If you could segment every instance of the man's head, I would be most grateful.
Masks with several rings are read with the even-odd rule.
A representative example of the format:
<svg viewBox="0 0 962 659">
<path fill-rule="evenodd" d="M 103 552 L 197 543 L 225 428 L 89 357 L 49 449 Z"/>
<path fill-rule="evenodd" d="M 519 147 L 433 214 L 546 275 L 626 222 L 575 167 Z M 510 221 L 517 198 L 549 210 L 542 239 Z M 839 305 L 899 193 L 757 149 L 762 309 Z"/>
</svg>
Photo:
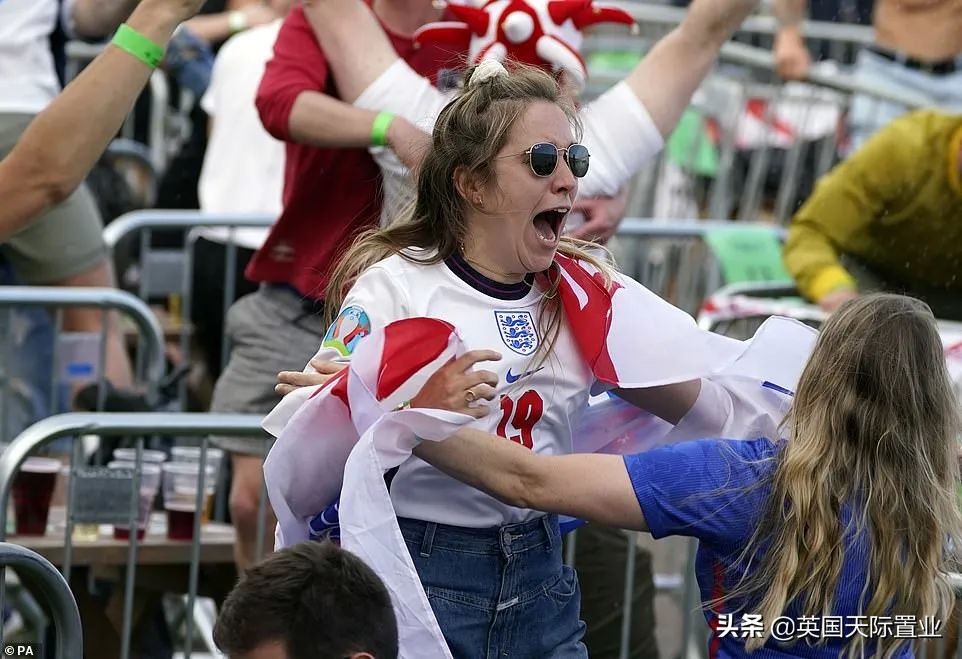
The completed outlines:
<svg viewBox="0 0 962 659">
<path fill-rule="evenodd" d="M 219 649 L 231 659 L 396 659 L 398 652 L 397 625 L 388 592 L 378 576 L 358 558 L 330 543 L 305 542 L 273 554 L 249 569 L 226 599 L 214 629 L 214 640 Z"/>
</svg>

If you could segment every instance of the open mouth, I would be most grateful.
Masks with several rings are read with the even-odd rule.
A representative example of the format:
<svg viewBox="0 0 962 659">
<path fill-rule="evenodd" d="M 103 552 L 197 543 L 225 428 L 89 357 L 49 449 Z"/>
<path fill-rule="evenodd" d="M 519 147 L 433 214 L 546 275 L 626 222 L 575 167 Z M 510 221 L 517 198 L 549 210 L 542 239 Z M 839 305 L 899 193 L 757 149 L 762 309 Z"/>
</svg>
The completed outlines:
<svg viewBox="0 0 962 659">
<path fill-rule="evenodd" d="M 566 207 L 559 207 L 540 212 L 534 217 L 533 221 L 536 232 L 541 240 L 547 243 L 556 243 L 560 236 L 565 220 L 570 208 Z"/>
</svg>

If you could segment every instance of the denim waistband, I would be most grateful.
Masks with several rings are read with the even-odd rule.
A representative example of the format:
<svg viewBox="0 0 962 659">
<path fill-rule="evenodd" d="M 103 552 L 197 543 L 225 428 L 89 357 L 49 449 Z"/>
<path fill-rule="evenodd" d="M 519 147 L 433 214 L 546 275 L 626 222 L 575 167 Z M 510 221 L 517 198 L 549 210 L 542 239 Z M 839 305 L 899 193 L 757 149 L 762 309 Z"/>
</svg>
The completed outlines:
<svg viewBox="0 0 962 659">
<path fill-rule="evenodd" d="M 398 519 L 405 540 L 419 546 L 421 555 L 428 556 L 434 548 L 450 549 L 472 553 L 497 554 L 506 556 L 536 549 L 545 549 L 550 550 L 560 545 L 561 537 L 557 515 L 545 515 L 528 521 L 489 528 L 467 528 L 407 518 Z"/>
</svg>

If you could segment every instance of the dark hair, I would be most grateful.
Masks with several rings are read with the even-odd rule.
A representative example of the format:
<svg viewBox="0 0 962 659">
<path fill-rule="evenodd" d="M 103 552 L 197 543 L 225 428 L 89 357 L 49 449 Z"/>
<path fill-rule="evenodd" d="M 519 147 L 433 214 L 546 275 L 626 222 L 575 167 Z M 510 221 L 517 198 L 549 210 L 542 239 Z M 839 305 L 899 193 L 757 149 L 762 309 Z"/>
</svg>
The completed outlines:
<svg viewBox="0 0 962 659">
<path fill-rule="evenodd" d="M 355 652 L 367 652 L 379 659 L 396 659 L 398 655 L 397 625 L 389 595 L 381 579 L 356 556 L 330 543 L 304 542 L 274 553 L 249 569 L 225 600 L 213 631 L 214 641 L 220 651 L 230 656 L 250 652 L 265 643 L 282 642 L 289 659 L 341 659 Z"/>
</svg>

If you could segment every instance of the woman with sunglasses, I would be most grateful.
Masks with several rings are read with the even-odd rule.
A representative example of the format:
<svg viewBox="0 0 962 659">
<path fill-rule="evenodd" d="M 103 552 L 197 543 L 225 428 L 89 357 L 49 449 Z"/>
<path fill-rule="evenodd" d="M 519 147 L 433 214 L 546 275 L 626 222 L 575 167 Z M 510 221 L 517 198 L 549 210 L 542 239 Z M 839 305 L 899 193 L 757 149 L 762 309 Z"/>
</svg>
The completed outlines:
<svg viewBox="0 0 962 659">
<path fill-rule="evenodd" d="M 498 62 L 486 62 L 468 72 L 464 92 L 441 112 L 419 174 L 417 200 L 410 217 L 358 237 L 335 270 L 325 298 L 331 309 L 341 309 L 322 342 L 347 361 L 358 342 L 373 330 L 405 318 L 428 317 L 451 322 L 472 351 L 500 347 L 504 357 L 490 370 L 463 373 L 457 410 L 476 417 L 474 427 L 515 441 L 540 454 L 571 453 L 573 423 L 587 407 L 594 375 L 579 353 L 558 299 L 557 283 L 535 275 L 548 271 L 559 253 L 607 270 L 576 241 L 561 237 L 564 223 L 591 161 L 587 149 L 576 140 L 577 115 L 551 76 L 537 69 L 520 68 L 510 74 Z M 450 650 L 458 658 L 486 657 L 504 651 L 518 657 L 586 657 L 576 574 L 563 566 L 558 517 L 505 505 L 413 458 L 403 463 L 391 482 L 391 498 L 408 549 Z M 676 422 L 700 395 L 699 381 L 667 386 L 637 397 L 663 418 Z M 494 415 L 474 402 L 497 399 Z"/>
<path fill-rule="evenodd" d="M 470 425 L 548 456 L 572 452 L 574 428 L 585 418 L 594 386 L 614 386 L 613 395 L 675 426 L 669 440 L 721 431 L 747 437 L 780 421 L 784 402 L 714 377 L 735 356 L 727 339 L 697 331 L 691 318 L 615 272 L 584 249 L 588 244 L 562 236 L 565 220 L 591 158 L 576 138 L 577 114 L 554 78 L 539 69 L 520 67 L 509 74 L 500 63 L 487 61 L 467 72 L 465 90 L 441 112 L 418 176 L 417 199 L 408 218 L 358 237 L 334 270 L 325 299 L 340 312 L 330 325 L 316 359 L 348 360 L 366 335 L 402 331 L 405 341 L 419 340 L 418 323 L 396 323 L 408 319 L 443 320 L 453 327 L 469 355 L 454 361 L 448 409 L 476 418 Z M 587 657 L 579 615 L 580 593 L 575 572 L 562 565 L 558 517 L 505 505 L 446 476 L 415 457 L 404 460 L 389 482 L 390 501 L 408 552 L 446 642 L 456 658 L 488 657 L 502 652 L 521 657 Z M 290 523 L 278 536 L 281 543 L 312 535 L 330 522 L 316 493 L 327 486 L 340 458 L 325 453 L 323 415 L 290 434 L 283 427 L 292 410 L 316 410 L 311 401 L 323 398 L 310 392 L 284 400 L 267 423 L 278 437 L 265 466 L 272 506 Z M 426 334 L 424 355 L 384 351 L 375 389 L 395 390 L 398 377 L 436 349 L 437 335 Z M 615 361 L 636 374 L 623 379 L 612 374 L 611 355 L 596 341 L 630 342 Z M 352 540 L 386 546 L 373 527 Z M 327 376 L 305 373 L 287 385 L 317 384 Z M 479 360 L 497 360 L 490 370 L 471 370 Z M 373 502 L 379 529 L 385 529 L 381 504 Z M 686 350 L 675 359 L 665 359 L 664 350 Z M 393 580 L 400 566 L 380 565 Z M 619 339 L 597 324 L 614 323 Z M 585 305 L 575 302 L 576 289 L 587 293 Z M 350 495 L 360 494 L 370 484 L 358 484 Z M 620 288 L 632 290 L 628 298 L 618 297 Z M 631 299 L 631 311 L 616 302 Z M 408 405 L 423 407 L 416 395 Z M 811 337 L 794 336 L 799 345 Z"/>
</svg>

